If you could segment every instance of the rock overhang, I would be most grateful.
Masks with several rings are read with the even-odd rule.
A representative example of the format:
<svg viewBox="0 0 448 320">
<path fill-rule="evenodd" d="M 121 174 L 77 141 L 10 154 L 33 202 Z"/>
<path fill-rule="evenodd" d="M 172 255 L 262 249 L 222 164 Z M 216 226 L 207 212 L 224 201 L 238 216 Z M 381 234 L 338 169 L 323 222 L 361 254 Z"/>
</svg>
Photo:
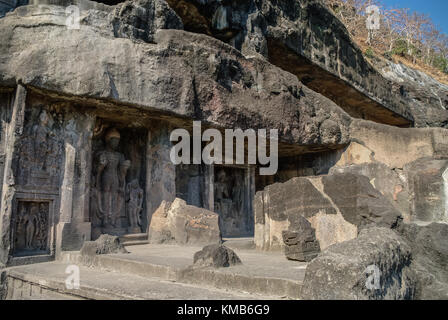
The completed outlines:
<svg viewBox="0 0 448 320">
<path fill-rule="evenodd" d="M 0 21 L 2 43 L 8 44 L 1 47 L 0 82 L 1 87 L 13 87 L 17 82 L 41 92 L 47 92 L 60 97 L 68 97 L 73 101 L 101 101 L 106 104 L 129 106 L 173 115 L 181 118 L 203 120 L 213 126 L 225 128 L 277 128 L 282 141 L 309 151 L 318 151 L 323 148 L 340 148 L 348 143 L 348 132 L 351 118 L 333 102 L 307 88 L 293 75 L 259 58 L 246 58 L 236 49 L 211 37 L 179 30 L 156 30 L 153 44 L 134 39 L 116 38 L 107 16 L 96 10 L 86 10 L 79 30 L 67 30 L 63 20 L 55 19 L 60 13 L 51 6 L 28 6 L 21 8 L 27 12 L 10 14 Z M 322 135 L 319 131 L 322 124 L 331 118 L 338 128 L 338 137 Z M 46 8 L 51 12 L 36 16 L 32 13 Z M 91 24 L 91 14 L 98 24 Z"/>
<path fill-rule="evenodd" d="M 343 25 L 321 1 L 313 0 L 271 2 L 265 0 L 243 1 L 225 1 L 209 0 L 205 1 L 191 0 L 166 0 L 182 19 L 186 30 L 207 34 L 233 45 L 246 55 L 256 55 L 261 56 L 285 70 L 294 74 L 311 89 L 331 99 L 353 117 L 366 119 L 385 124 L 403 127 L 413 126 L 414 117 L 408 106 L 411 101 L 390 90 L 394 84 L 378 73 L 363 56 L 361 51 L 354 42 Z M 227 20 L 226 29 L 221 30 L 223 26 L 218 26 L 220 20 L 215 17 L 225 10 Z"/>
</svg>

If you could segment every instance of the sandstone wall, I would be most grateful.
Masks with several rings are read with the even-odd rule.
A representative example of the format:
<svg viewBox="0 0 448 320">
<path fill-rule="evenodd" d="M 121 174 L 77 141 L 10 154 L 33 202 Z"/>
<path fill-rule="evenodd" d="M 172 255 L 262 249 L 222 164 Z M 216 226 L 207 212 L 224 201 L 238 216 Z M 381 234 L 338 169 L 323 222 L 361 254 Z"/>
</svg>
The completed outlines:
<svg viewBox="0 0 448 320">
<path fill-rule="evenodd" d="M 350 130 L 350 135 L 352 143 L 346 150 L 337 164 L 338 166 L 353 164 L 357 164 L 375 161 L 383 163 L 393 168 L 402 168 L 407 164 L 420 158 L 429 157 L 443 157 L 448 155 L 448 130 L 440 128 L 423 128 L 419 129 L 411 128 L 398 128 L 362 120 L 354 120 L 351 125 Z"/>
<path fill-rule="evenodd" d="M 382 194 L 371 185 L 367 177 L 354 174 L 347 173 L 305 178 L 306 177 L 294 178 L 285 183 L 272 184 L 256 194 L 254 202 L 255 214 L 255 242 L 258 249 L 267 250 L 279 250 L 283 248 L 282 231 L 294 228 L 295 220 L 301 216 L 306 218 L 316 231 L 316 237 L 320 244 L 322 251 L 333 244 L 356 238 L 359 229 L 372 223 L 376 223 L 390 227 L 396 225 L 401 214 Z"/>
<path fill-rule="evenodd" d="M 367 121 L 355 120 L 351 126 L 351 143 L 341 154 L 339 159 L 329 172 L 347 172 L 358 173 L 369 177 L 372 184 L 386 196 L 389 200 L 402 214 L 406 222 L 423 221 L 427 222 L 448 221 L 446 200 L 448 196 L 445 180 L 443 175 L 448 167 L 448 130 L 440 128 L 403 129 L 382 125 Z"/>
<path fill-rule="evenodd" d="M 93 109 L 73 102 L 56 101 L 18 84 L 17 90 L 0 93 L 2 127 L 0 151 L 3 156 L 1 164 L 2 194 L 0 229 L 0 263 L 4 265 L 43 261 L 54 258 L 62 251 L 79 250 L 84 242 L 96 238 L 102 233 L 113 233 L 117 235 L 147 232 L 152 214 L 163 200 L 171 201 L 175 196 L 175 169 L 169 158 L 170 144 L 169 137 L 169 124 L 148 122 L 138 125 L 121 121 L 120 114 L 107 112 L 100 114 Z M 112 197 L 114 205 L 110 210 L 116 213 L 114 228 L 108 227 L 104 221 L 107 197 L 105 185 L 115 176 L 99 174 L 101 165 L 110 165 L 111 170 L 115 170 L 112 163 L 122 166 L 126 159 L 129 163 L 119 190 Z M 103 153 L 108 148 L 107 135 L 113 129 L 120 142 L 114 152 Z M 141 221 L 134 223 L 130 220 L 131 210 L 138 210 L 135 214 L 141 216 Z"/>
</svg>

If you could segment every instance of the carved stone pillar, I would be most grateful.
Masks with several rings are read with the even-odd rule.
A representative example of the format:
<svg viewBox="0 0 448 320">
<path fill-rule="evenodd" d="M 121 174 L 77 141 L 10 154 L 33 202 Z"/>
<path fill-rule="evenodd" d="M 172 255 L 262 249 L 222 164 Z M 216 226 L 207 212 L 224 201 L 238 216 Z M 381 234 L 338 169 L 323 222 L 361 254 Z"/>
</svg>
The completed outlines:
<svg viewBox="0 0 448 320">
<path fill-rule="evenodd" d="M 146 193 L 148 225 L 147 231 L 149 231 L 149 227 L 152 215 L 162 202 L 163 200 L 172 201 L 176 198 L 176 187 L 175 183 L 176 179 L 176 172 L 175 165 L 171 162 L 170 157 L 171 143 L 169 139 L 170 132 L 169 128 L 160 126 L 151 126 L 151 132 L 150 137 L 148 137 L 147 160 L 147 178 Z"/>
<path fill-rule="evenodd" d="M 63 251 L 79 250 L 84 242 L 91 240 L 91 225 L 89 218 L 90 185 L 91 167 L 91 146 L 92 134 L 95 121 L 94 117 L 87 115 L 76 115 L 78 126 L 73 126 L 79 129 L 71 128 L 70 121 L 65 130 L 65 156 L 64 173 L 61 190 L 61 206 L 59 223 L 57 227 L 56 246 L 56 255 Z"/>
<path fill-rule="evenodd" d="M 13 164 L 14 151 L 18 140 L 22 134 L 23 131 L 27 92 L 26 93 L 26 88 L 19 84 L 17 87 L 15 97 L 12 116 L 7 132 L 7 138 L 5 151 L 6 154 L 4 168 L 4 175 L 2 192 L 1 197 L 0 220 L 0 267 L 8 263 L 11 246 L 11 224 L 12 212 L 14 205 L 16 178 L 14 175 Z"/>
</svg>

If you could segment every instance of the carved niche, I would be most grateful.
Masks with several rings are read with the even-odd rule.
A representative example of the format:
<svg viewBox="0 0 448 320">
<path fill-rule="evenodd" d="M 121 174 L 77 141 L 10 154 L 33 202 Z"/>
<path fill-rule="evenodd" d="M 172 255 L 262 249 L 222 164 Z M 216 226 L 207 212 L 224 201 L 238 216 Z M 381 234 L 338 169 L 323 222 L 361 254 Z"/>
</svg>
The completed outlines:
<svg viewBox="0 0 448 320">
<path fill-rule="evenodd" d="M 204 171 L 204 167 L 201 165 L 191 165 L 181 164 L 176 166 L 176 197 L 180 198 L 186 201 L 188 205 L 193 205 L 199 207 L 204 207 L 206 206 L 205 181 L 206 177 Z"/>
<path fill-rule="evenodd" d="M 50 236 L 50 202 L 30 201 L 18 201 L 16 213 L 13 217 L 13 256 L 28 256 L 42 254 L 46 254 L 50 252 Z"/>
<path fill-rule="evenodd" d="M 251 232 L 250 215 L 248 203 L 249 200 L 247 196 L 248 187 L 245 178 L 245 170 L 240 168 L 220 167 L 215 167 L 214 196 L 214 200 L 215 212 L 220 215 L 220 227 L 224 236 L 242 236 L 249 235 Z"/>
<path fill-rule="evenodd" d="M 145 160 L 146 140 L 142 138 L 148 136 L 136 130 L 126 129 L 120 129 L 113 125 L 105 126 L 101 124 L 96 126 L 93 144 L 92 187 L 90 212 L 92 224 L 92 238 L 96 239 L 102 234 L 119 235 L 141 233 L 146 227 L 146 219 L 144 219 L 145 207 L 144 202 Z"/>
<path fill-rule="evenodd" d="M 22 135 L 18 140 L 15 149 L 13 165 L 14 174 L 16 178 L 17 191 L 12 212 L 12 231 L 11 235 L 12 245 L 12 255 L 20 257 L 48 254 L 54 254 L 51 233 L 53 229 L 53 203 L 57 202 L 59 198 L 62 170 L 62 165 L 65 156 L 64 143 L 64 116 L 55 105 L 48 106 L 39 104 L 26 109 Z"/>
<path fill-rule="evenodd" d="M 40 108 L 30 108 L 25 115 L 25 121 L 24 130 L 18 146 L 18 157 L 16 174 L 18 183 L 21 189 L 34 190 L 38 193 L 48 191 L 58 192 L 60 183 L 61 167 L 63 159 L 64 144 L 62 131 L 59 121 L 57 121 L 57 115 L 52 115 L 46 107 Z"/>
</svg>

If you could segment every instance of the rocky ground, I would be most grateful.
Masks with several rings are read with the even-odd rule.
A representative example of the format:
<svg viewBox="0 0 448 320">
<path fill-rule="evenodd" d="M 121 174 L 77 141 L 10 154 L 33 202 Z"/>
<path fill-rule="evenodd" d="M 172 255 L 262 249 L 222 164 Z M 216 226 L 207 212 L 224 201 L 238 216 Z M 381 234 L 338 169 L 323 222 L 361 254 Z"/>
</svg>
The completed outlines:
<svg viewBox="0 0 448 320">
<path fill-rule="evenodd" d="M 123 253 L 100 255 L 86 260 L 80 252 L 66 252 L 59 261 L 27 266 L 12 267 L 7 270 L 8 277 L 3 277 L 4 294 L 7 299 L 38 299 L 51 297 L 50 294 L 58 294 L 60 298 L 93 299 L 181 299 L 192 300 L 215 299 L 219 300 L 250 299 L 298 299 L 305 272 L 306 263 L 288 261 L 281 252 L 275 253 L 266 253 L 258 252 L 245 241 L 230 241 L 226 244 L 237 254 L 242 263 L 214 266 L 193 263 L 195 254 L 201 252 L 202 247 L 171 245 L 144 245 L 127 247 L 128 254 Z M 65 282 L 67 278 L 66 268 L 74 265 L 80 268 L 80 289 L 67 288 Z M 229 261 L 236 261 L 234 255 Z"/>
</svg>

